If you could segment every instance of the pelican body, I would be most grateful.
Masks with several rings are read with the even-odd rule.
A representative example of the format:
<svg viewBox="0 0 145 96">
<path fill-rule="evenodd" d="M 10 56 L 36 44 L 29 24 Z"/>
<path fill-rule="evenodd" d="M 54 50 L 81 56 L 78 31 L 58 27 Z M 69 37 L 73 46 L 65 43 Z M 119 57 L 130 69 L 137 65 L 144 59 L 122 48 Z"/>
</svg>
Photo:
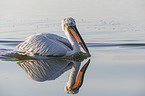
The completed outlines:
<svg viewBox="0 0 145 96">
<path fill-rule="evenodd" d="M 63 19 L 62 22 L 62 28 L 66 35 L 68 39 L 62 37 L 55 34 L 45 33 L 44 33 L 33 35 L 27 38 L 27 40 L 23 42 L 18 45 L 17 44 L 17 48 L 19 48 L 22 53 L 23 51 L 26 55 L 36 59 L 45 59 L 53 57 L 63 57 L 73 55 L 73 54 L 81 51 L 79 45 L 81 45 L 81 46 L 87 54 L 89 57 L 90 55 L 89 51 L 84 41 L 78 31 L 76 27 L 76 24 L 74 19 L 70 17 Z"/>
</svg>

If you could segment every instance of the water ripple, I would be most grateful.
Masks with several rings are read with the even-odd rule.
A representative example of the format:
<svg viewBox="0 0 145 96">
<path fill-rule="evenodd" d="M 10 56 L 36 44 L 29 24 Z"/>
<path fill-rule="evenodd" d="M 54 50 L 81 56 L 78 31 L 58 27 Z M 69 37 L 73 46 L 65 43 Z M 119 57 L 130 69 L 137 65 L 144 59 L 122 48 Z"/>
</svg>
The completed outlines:
<svg viewBox="0 0 145 96">
<path fill-rule="evenodd" d="M 108 43 L 87 43 L 87 46 L 90 47 L 145 47 L 145 43 L 122 43 L 118 44 Z"/>
<path fill-rule="evenodd" d="M 0 43 L 19 43 L 23 41 L 15 41 L 9 40 L 11 41 L 7 40 L 0 40 Z"/>
<path fill-rule="evenodd" d="M 23 41 L 11 40 L 0 40 L 0 45 L 15 46 L 22 42 Z"/>
<path fill-rule="evenodd" d="M 86 43 L 88 47 L 145 47 L 145 43 Z M 22 41 L 18 40 L 20 41 L 16 40 L 0 40 L 0 44 L 5 45 L 15 45 L 15 46 L 22 42 L 24 41 Z M 1 50 L 1 49 L 0 48 L 0 50 Z"/>
</svg>

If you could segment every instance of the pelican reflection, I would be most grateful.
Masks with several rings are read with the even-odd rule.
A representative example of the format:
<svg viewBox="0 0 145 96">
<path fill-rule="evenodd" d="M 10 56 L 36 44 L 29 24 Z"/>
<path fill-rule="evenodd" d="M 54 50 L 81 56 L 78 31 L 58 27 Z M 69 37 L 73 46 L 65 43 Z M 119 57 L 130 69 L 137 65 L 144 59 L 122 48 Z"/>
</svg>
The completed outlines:
<svg viewBox="0 0 145 96">
<path fill-rule="evenodd" d="M 74 61 L 70 60 L 60 59 L 53 59 L 49 60 L 28 60 L 17 62 L 18 65 L 27 73 L 30 78 L 36 81 L 42 82 L 48 80 L 54 80 L 60 76 L 66 71 L 70 69 L 71 69 L 71 70 L 69 74 L 67 83 L 65 87 L 65 91 L 69 94 L 74 94 L 78 93 L 79 89 L 83 83 L 84 75 L 87 68 L 90 62 L 90 59 L 84 64 L 82 68 L 80 68 L 81 64 L 81 62 Z"/>
</svg>

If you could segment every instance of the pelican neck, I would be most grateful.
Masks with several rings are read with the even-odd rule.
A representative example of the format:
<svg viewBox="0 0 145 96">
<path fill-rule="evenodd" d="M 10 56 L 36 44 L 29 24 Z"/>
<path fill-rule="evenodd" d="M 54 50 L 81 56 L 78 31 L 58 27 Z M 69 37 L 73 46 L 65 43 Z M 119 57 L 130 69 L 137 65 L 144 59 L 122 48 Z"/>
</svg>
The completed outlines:
<svg viewBox="0 0 145 96">
<path fill-rule="evenodd" d="M 65 30 L 65 34 L 67 37 L 73 48 L 73 52 L 76 53 L 76 52 L 80 52 L 80 48 L 79 44 L 72 34 L 66 29 L 68 28 L 64 28 L 67 30 Z"/>
</svg>

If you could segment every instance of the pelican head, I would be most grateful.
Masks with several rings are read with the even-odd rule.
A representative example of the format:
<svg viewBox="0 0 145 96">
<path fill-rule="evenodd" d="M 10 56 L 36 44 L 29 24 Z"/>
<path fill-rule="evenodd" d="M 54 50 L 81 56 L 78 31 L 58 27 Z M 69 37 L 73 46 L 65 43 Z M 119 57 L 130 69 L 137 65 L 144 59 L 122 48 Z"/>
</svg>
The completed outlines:
<svg viewBox="0 0 145 96">
<path fill-rule="evenodd" d="M 72 17 L 69 17 L 62 20 L 62 30 L 65 31 L 69 32 L 76 40 L 81 46 L 88 55 L 90 57 L 91 56 L 87 47 L 79 32 L 76 26 L 76 22 L 75 21 Z"/>
<path fill-rule="evenodd" d="M 62 20 L 62 29 L 63 31 L 67 30 L 68 27 L 72 26 L 76 26 L 76 22 L 75 21 L 72 17 L 69 17 Z"/>
</svg>

